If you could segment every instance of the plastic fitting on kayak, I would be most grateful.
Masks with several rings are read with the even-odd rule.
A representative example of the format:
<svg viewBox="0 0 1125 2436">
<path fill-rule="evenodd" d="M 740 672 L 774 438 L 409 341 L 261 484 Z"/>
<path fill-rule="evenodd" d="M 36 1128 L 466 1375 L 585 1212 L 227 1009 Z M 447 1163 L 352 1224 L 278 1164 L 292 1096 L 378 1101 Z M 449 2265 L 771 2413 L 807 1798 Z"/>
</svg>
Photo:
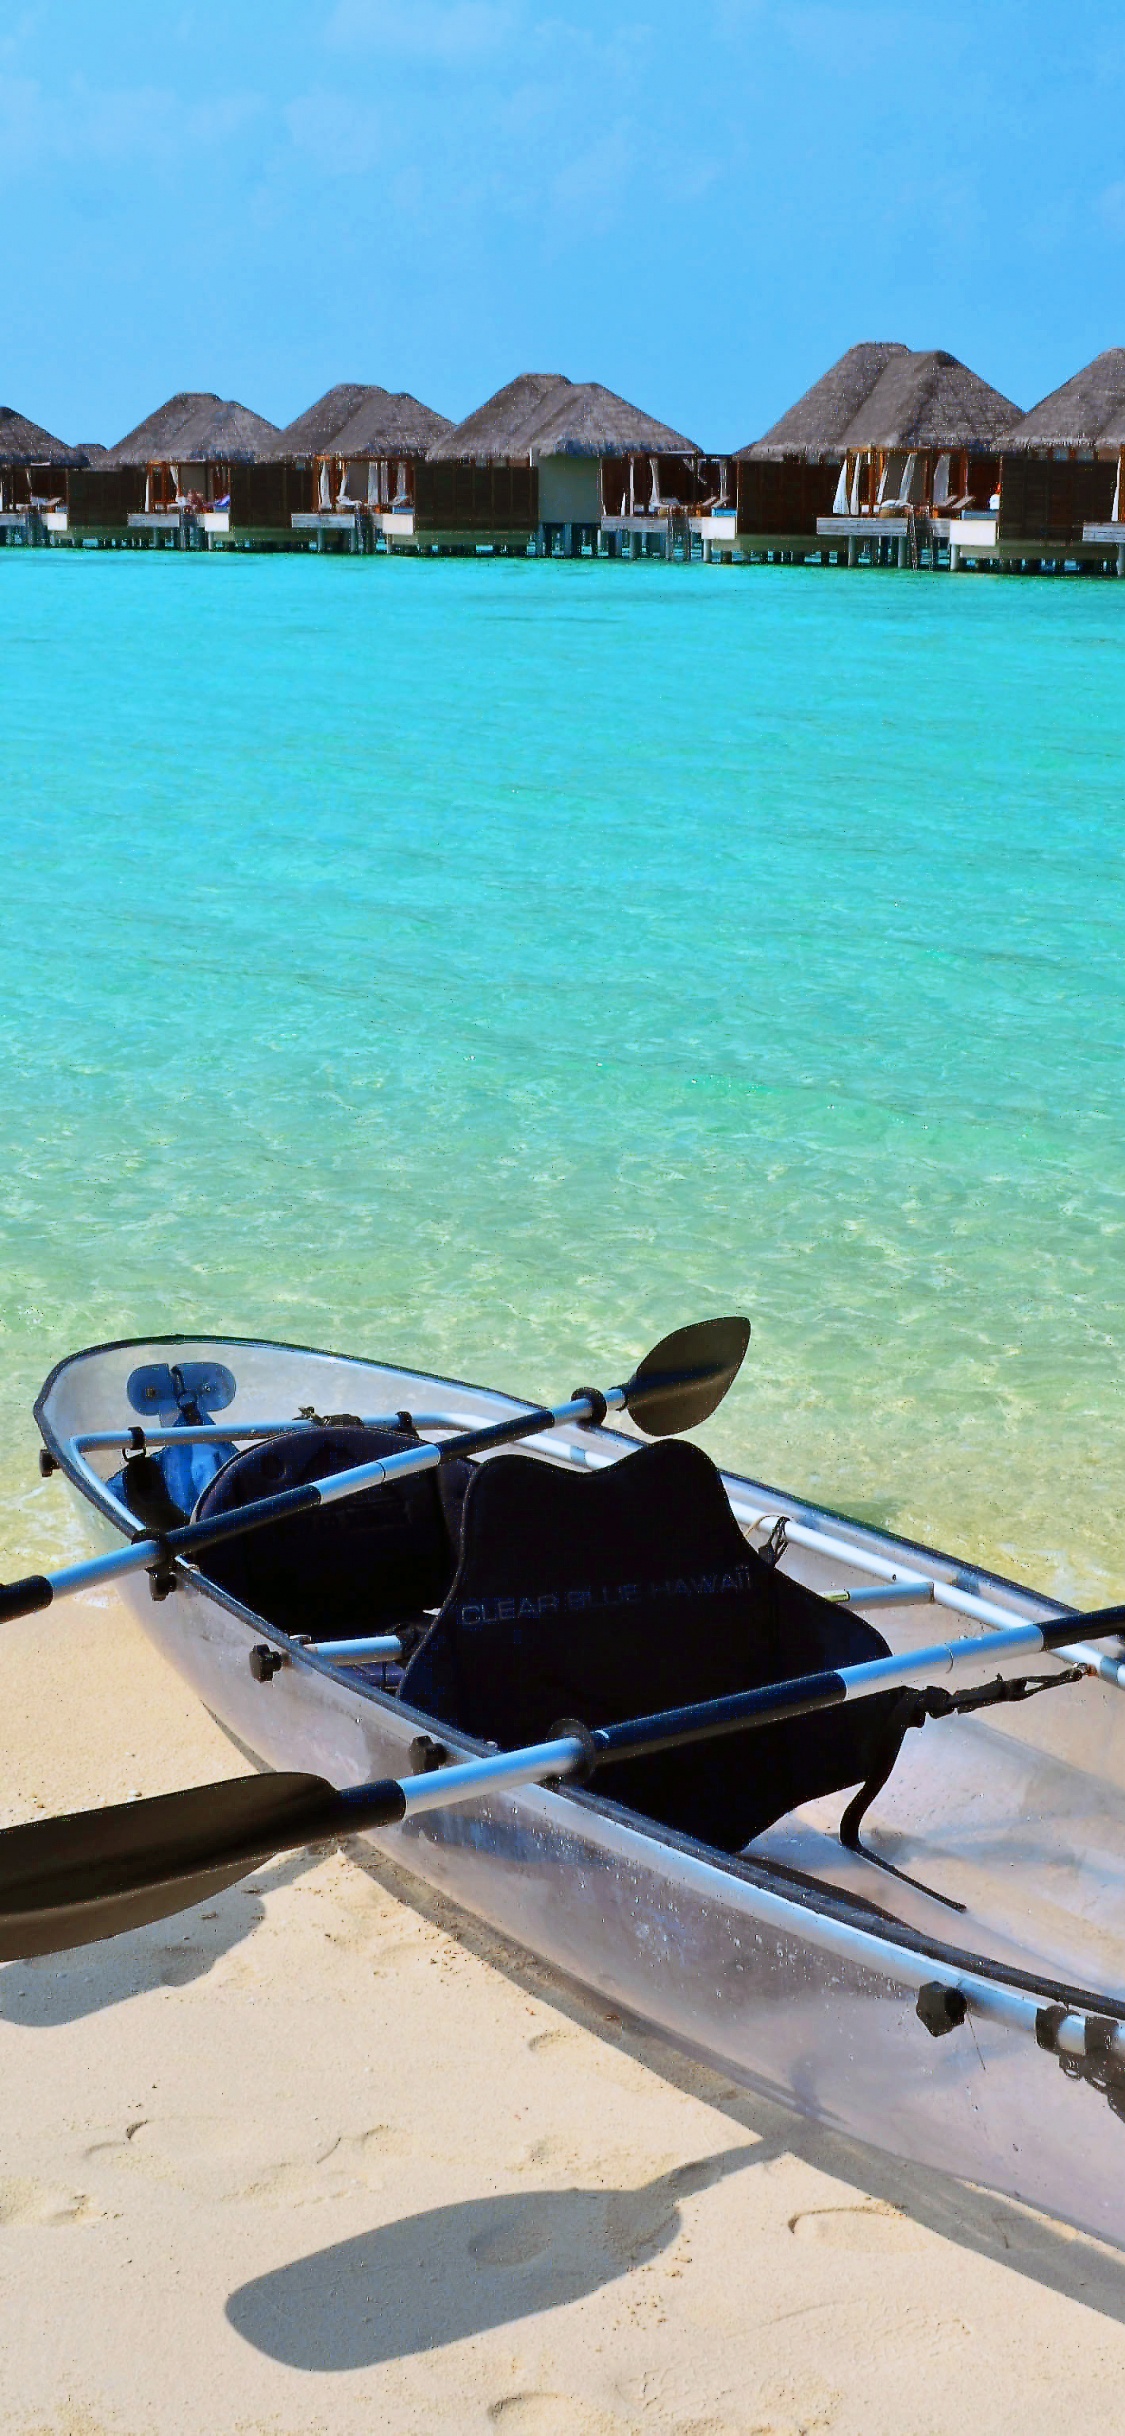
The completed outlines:
<svg viewBox="0 0 1125 2436">
<path fill-rule="evenodd" d="M 567 1770 L 566 1783 L 580 1785 L 588 1783 L 601 1758 L 605 1757 L 588 1727 L 581 1720 L 566 1718 L 555 1722 L 549 1729 L 547 1740 L 553 1742 L 565 1739 L 577 1740 L 583 1749 L 583 1760 Z M 557 1784 L 558 1779 L 548 1780 Z"/>
<path fill-rule="evenodd" d="M 285 1653 L 272 1648 L 266 1644 L 257 1644 L 249 1652 L 249 1666 L 252 1677 L 259 1683 L 268 1683 L 281 1668 L 288 1663 Z"/>
<path fill-rule="evenodd" d="M 431 1773 L 446 1765 L 451 1755 L 447 1744 L 428 1734 L 421 1734 L 413 1739 L 409 1747 L 409 1755 L 413 1774 L 417 1775 Z"/>
<path fill-rule="evenodd" d="M 946 2035 L 963 2024 L 968 2012 L 967 2000 L 961 1991 L 944 1983 L 933 1981 L 924 1984 L 918 1993 L 915 2009 L 918 2017 L 931 2035 L 936 2038 Z"/>
</svg>

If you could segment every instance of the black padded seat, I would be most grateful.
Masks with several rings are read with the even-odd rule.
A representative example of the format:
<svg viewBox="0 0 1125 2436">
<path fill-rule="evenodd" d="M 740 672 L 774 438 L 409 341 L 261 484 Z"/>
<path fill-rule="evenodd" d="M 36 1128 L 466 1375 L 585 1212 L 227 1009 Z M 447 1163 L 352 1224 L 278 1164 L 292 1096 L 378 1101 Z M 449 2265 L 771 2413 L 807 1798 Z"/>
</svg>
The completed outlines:
<svg viewBox="0 0 1125 2436">
<path fill-rule="evenodd" d="M 691 1444 L 667 1439 L 594 1474 L 575 1476 L 519 1453 L 494 1458 L 476 1469 L 465 1500 L 460 1568 L 441 1613 L 407 1667 L 399 1696 L 440 1722 L 509 1748 L 539 1741 L 565 1716 L 597 1726 L 888 1653 L 882 1636 L 852 1611 L 835 1607 L 766 1562 L 745 1542 L 710 1458 Z M 797 1803 L 865 1781 L 895 1690 L 815 1715 L 597 1769 L 593 1790 L 722 1849 L 736 1852 Z"/>
<path fill-rule="evenodd" d="M 320 1641 L 396 1629 L 442 1603 L 456 1570 L 460 1514 L 470 1467 L 457 1461 L 252 1531 L 202 1553 L 199 1569 L 272 1626 Z M 200 1497 L 192 1519 L 201 1521 L 421 1443 L 415 1432 L 369 1429 L 357 1424 L 293 1431 L 250 1446 L 225 1465 Z"/>
</svg>

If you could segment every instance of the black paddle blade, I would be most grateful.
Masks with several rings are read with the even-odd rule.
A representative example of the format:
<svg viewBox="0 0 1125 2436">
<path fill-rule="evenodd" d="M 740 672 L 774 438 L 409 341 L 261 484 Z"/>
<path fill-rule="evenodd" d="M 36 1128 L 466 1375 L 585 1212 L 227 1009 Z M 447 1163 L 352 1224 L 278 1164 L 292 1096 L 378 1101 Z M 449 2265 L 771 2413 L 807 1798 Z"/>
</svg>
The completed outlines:
<svg viewBox="0 0 1125 2436">
<path fill-rule="evenodd" d="M 750 1322 L 739 1316 L 691 1324 L 668 1335 L 645 1356 L 625 1388 L 626 1410 L 647 1436 L 655 1438 L 692 1428 L 706 1420 L 726 1395 L 741 1365 L 751 1336 Z"/>
<path fill-rule="evenodd" d="M 340 1832 L 341 1795 L 315 1774 L 279 1773 L 235 1779 L 154 1798 L 16 1826 L 0 1833 L 0 1961 L 28 1958 L 101 1940 L 191 1907 L 225 1889 L 274 1853 Z"/>
</svg>

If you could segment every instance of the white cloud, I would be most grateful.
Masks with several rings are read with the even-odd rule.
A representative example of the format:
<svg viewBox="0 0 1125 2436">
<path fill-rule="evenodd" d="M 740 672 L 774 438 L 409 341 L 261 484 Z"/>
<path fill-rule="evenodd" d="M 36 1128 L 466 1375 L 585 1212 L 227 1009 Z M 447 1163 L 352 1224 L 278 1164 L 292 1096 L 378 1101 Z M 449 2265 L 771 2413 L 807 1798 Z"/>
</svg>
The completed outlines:
<svg viewBox="0 0 1125 2436">
<path fill-rule="evenodd" d="M 512 40 L 517 30 L 513 10 L 492 0 L 453 0 L 453 5 L 440 5 L 437 0 L 338 0 L 326 30 L 328 44 L 337 49 L 359 48 L 427 60 L 460 61 L 497 52 Z"/>
<path fill-rule="evenodd" d="M 127 159 L 162 157 L 175 127 L 175 97 L 165 89 L 150 87 L 114 90 L 93 89 L 76 77 L 68 85 L 47 90 L 35 79 L 0 78 L 0 173 L 9 177 L 48 162 L 92 161 L 115 164 Z"/>
<path fill-rule="evenodd" d="M 253 93 L 216 94 L 190 108 L 185 123 L 187 131 L 193 140 L 208 143 L 223 143 L 242 133 L 250 122 L 260 117 L 266 106 L 263 96 Z"/>
<path fill-rule="evenodd" d="M 321 89 L 302 96 L 287 104 L 283 114 L 296 148 L 310 158 L 319 170 L 339 177 L 366 173 L 382 158 L 385 134 L 377 108 L 344 94 Z"/>
<path fill-rule="evenodd" d="M 1097 199 L 1098 215 L 1109 234 L 1116 238 L 1125 238 L 1125 181 L 1117 181 L 1104 188 Z"/>
<path fill-rule="evenodd" d="M 557 170 L 548 187 L 558 233 L 599 230 L 616 216 L 632 178 L 636 155 L 630 127 L 623 126 L 609 132 Z"/>
<path fill-rule="evenodd" d="M 832 77 L 852 75 L 869 83 L 873 77 L 889 80 L 903 76 L 912 61 L 931 66 L 937 56 L 948 75 L 953 55 L 963 47 L 963 37 L 956 23 L 938 21 L 921 10 L 826 5 L 826 0 L 811 0 L 811 4 L 782 7 L 777 12 L 776 23 L 795 53 Z"/>
<path fill-rule="evenodd" d="M 154 86 L 98 88 L 75 76 L 66 84 L 45 88 L 39 80 L 0 76 L 0 179 L 24 175 L 43 165 L 92 163 L 116 169 L 138 161 L 165 164 L 172 155 L 230 141 L 264 110 L 262 99 L 254 94 L 216 94 L 203 103 L 184 101 L 171 88 Z"/>
</svg>

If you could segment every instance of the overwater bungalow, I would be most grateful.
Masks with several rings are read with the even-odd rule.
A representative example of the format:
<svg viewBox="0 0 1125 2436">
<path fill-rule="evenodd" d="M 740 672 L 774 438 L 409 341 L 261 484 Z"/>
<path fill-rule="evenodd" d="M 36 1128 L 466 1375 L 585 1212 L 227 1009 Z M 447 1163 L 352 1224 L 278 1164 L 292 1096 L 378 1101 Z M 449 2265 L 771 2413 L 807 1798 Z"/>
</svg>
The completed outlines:
<svg viewBox="0 0 1125 2436">
<path fill-rule="evenodd" d="M 71 479 L 68 492 L 70 533 L 77 538 L 132 538 L 138 541 L 275 543 L 289 536 L 294 497 L 289 467 L 269 462 L 279 437 L 278 428 L 236 401 L 224 401 L 213 393 L 177 393 L 108 451 L 97 466 Z"/>
<path fill-rule="evenodd" d="M 412 537 L 417 469 L 430 448 L 454 427 L 449 419 L 407 393 L 392 393 L 374 384 L 353 393 L 348 414 L 332 433 L 325 433 L 310 458 L 314 494 L 312 509 L 293 515 L 294 530 L 315 532 L 321 544 L 335 533 L 347 547 L 371 548 L 380 533 L 388 540 Z M 279 452 L 291 444 L 292 427 L 282 434 Z"/>
<path fill-rule="evenodd" d="M 943 542 L 956 554 L 959 520 L 987 513 L 998 494 L 1001 442 L 1019 418 L 1019 408 L 950 353 L 934 350 L 893 353 L 843 435 L 844 454 L 831 511 L 817 517 L 820 540 L 846 544 L 849 564 L 863 551 L 876 558 L 897 557 L 899 565 L 919 564 L 924 550 L 934 565 Z"/>
<path fill-rule="evenodd" d="M 280 431 L 279 453 L 290 462 L 311 469 L 317 457 L 323 453 L 370 393 L 369 385 L 360 383 L 337 383 Z"/>
<path fill-rule="evenodd" d="M 1125 349 L 1111 347 L 1041 401 L 1005 436 L 998 505 L 990 547 L 979 546 L 973 554 L 1007 563 L 1098 566 L 1113 557 L 1125 573 L 1125 493 L 1121 482 L 1125 451 Z"/>
<path fill-rule="evenodd" d="M 511 381 L 434 443 L 416 474 L 414 526 L 418 546 L 469 549 L 481 547 L 527 551 L 537 539 L 539 523 L 539 482 L 532 452 L 533 435 L 553 399 L 570 385 L 563 375 L 525 373 Z"/>
<path fill-rule="evenodd" d="M 735 452 L 737 518 L 733 539 L 742 556 L 804 556 L 818 549 L 817 518 L 832 512 L 846 453 L 848 432 L 891 360 L 910 354 L 901 342 L 862 342 L 848 349 L 758 440 Z"/>
<path fill-rule="evenodd" d="M 422 546 L 528 548 L 569 555 L 603 546 L 639 548 L 650 537 L 664 550 L 674 529 L 690 544 L 690 519 L 715 500 L 720 461 L 705 459 L 699 445 L 597 383 L 575 383 L 561 374 L 525 374 L 515 379 L 432 446 L 416 480 L 415 531 Z"/>
<path fill-rule="evenodd" d="M 71 470 L 86 467 L 93 451 L 79 447 L 71 447 L 11 407 L 0 407 L 0 540 L 38 539 L 65 515 L 67 479 Z"/>
</svg>

